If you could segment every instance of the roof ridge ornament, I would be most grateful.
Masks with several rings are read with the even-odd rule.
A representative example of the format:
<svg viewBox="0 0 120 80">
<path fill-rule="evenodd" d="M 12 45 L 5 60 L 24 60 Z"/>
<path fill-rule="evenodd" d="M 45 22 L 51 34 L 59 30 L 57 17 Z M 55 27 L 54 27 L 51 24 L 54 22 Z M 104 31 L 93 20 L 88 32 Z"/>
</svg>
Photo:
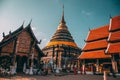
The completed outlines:
<svg viewBox="0 0 120 80">
<path fill-rule="evenodd" d="M 22 26 L 24 26 L 25 20 L 24 20 L 22 24 Z"/>
<path fill-rule="evenodd" d="M 31 25 L 32 21 L 32 19 L 31 19 L 28 25 L 29 27 Z"/>
<path fill-rule="evenodd" d="M 10 36 L 11 34 L 11 29 L 9 32 Z"/>
<path fill-rule="evenodd" d="M 111 14 L 109 15 L 111 20 L 112 17 Z"/>
<path fill-rule="evenodd" d="M 91 31 L 91 28 L 89 26 L 89 31 Z"/>
<path fill-rule="evenodd" d="M 3 34 L 3 37 L 5 37 L 5 32 L 1 33 Z"/>
</svg>

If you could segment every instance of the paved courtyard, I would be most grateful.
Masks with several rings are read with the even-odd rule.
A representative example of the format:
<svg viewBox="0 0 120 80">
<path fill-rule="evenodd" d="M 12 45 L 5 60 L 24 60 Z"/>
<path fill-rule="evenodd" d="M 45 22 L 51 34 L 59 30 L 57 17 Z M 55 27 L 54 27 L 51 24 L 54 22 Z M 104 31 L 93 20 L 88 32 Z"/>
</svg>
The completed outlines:
<svg viewBox="0 0 120 80">
<path fill-rule="evenodd" d="M 74 75 L 70 75 L 58 76 L 50 75 L 44 76 L 40 76 L 36 75 L 38 76 L 33 75 L 35 76 L 25 75 L 21 74 L 23 75 L 18 75 L 11 77 L 6 78 L 8 77 L 5 78 L 0 78 L 0 80 L 104 80 L 102 75 L 79 75 L 81 74 Z M 107 76 L 107 80 L 120 80 L 120 77 L 114 78 L 111 76 Z"/>
</svg>

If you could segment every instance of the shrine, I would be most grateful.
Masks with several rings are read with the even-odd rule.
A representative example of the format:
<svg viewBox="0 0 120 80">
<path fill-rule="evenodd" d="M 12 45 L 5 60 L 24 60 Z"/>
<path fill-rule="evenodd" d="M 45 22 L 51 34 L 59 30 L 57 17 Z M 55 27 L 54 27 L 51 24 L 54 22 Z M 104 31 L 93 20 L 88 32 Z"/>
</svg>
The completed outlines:
<svg viewBox="0 0 120 80">
<path fill-rule="evenodd" d="M 41 57 L 44 56 L 44 55 L 38 45 L 39 43 L 39 42 L 35 36 L 31 28 L 31 21 L 24 29 L 23 25 L 16 30 L 12 32 L 10 31 L 8 35 L 5 35 L 5 33 L 3 33 L 3 38 L 1 42 L 0 43 L 0 67 L 6 70 L 10 70 L 11 72 L 11 74 L 22 73 L 20 72 L 24 73 L 23 72 L 27 74 L 31 74 L 31 75 L 33 74 L 35 69 L 39 69 L 41 68 L 40 63 Z"/>
<path fill-rule="evenodd" d="M 81 53 L 81 49 L 78 47 L 73 38 L 71 35 L 71 33 L 69 31 L 64 18 L 64 6 L 63 9 L 62 18 L 61 20 L 56 31 L 50 40 L 50 42 L 42 49 L 43 53 L 47 56 L 45 57 L 43 57 L 43 62 L 46 64 L 50 64 L 51 67 L 55 69 L 57 68 L 62 69 L 68 69 L 70 70 L 74 68 L 72 67 L 77 67 L 78 65 L 77 58 L 80 54 Z"/>
</svg>

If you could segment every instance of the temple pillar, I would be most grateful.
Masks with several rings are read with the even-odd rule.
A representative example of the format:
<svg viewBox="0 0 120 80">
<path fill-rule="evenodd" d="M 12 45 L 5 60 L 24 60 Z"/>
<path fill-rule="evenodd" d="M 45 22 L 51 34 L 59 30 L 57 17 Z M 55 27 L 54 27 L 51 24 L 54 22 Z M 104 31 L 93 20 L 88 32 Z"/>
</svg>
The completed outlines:
<svg viewBox="0 0 120 80">
<path fill-rule="evenodd" d="M 0 46 L 0 55 L 1 57 L 1 52 L 2 48 Z"/>
<path fill-rule="evenodd" d="M 34 61 L 33 63 L 34 57 L 34 47 L 32 48 L 31 57 L 31 61 L 29 74 L 32 75 L 33 75 L 33 67 Z"/>
<path fill-rule="evenodd" d="M 83 60 L 82 66 L 82 70 L 84 74 L 86 74 L 85 67 L 85 60 Z"/>
<path fill-rule="evenodd" d="M 24 63 L 23 68 L 23 72 L 27 71 L 26 70 L 26 63 Z"/>
<path fill-rule="evenodd" d="M 58 66 L 58 49 L 56 52 L 56 69 Z"/>
<path fill-rule="evenodd" d="M 99 72 L 99 59 L 96 59 L 96 71 Z"/>
<path fill-rule="evenodd" d="M 59 52 L 59 61 L 58 66 L 61 70 L 61 56 L 62 52 Z"/>
<path fill-rule="evenodd" d="M 120 66 L 120 53 L 118 54 L 119 56 L 118 63 L 117 67 L 118 66 Z M 118 71 L 120 74 L 120 68 L 118 67 Z"/>
<path fill-rule="evenodd" d="M 52 62 L 53 60 L 52 67 L 53 71 L 54 69 L 54 61 L 55 49 L 54 51 L 55 48 L 53 44 L 53 46 L 52 57 Z"/>
<path fill-rule="evenodd" d="M 79 71 L 80 68 L 80 60 L 78 58 L 77 65 Z"/>
<path fill-rule="evenodd" d="M 59 50 L 58 52 L 59 48 L 57 44 L 56 53 L 56 73 L 59 73 L 58 64 L 58 56 Z"/>
<path fill-rule="evenodd" d="M 112 58 L 112 62 L 111 60 L 112 64 L 112 67 L 114 72 L 117 73 L 118 71 L 117 62 L 115 60 L 115 56 L 113 54 Z"/>
<path fill-rule="evenodd" d="M 16 74 L 17 63 L 16 62 L 16 56 L 18 47 L 18 43 L 19 43 L 18 39 L 15 39 L 13 51 L 13 62 L 11 68 L 11 74 L 14 74 L 12 75 Z"/>
<path fill-rule="evenodd" d="M 65 70 L 66 68 L 66 67 L 67 55 L 66 46 L 64 49 L 64 65 L 63 66 Z"/>
</svg>

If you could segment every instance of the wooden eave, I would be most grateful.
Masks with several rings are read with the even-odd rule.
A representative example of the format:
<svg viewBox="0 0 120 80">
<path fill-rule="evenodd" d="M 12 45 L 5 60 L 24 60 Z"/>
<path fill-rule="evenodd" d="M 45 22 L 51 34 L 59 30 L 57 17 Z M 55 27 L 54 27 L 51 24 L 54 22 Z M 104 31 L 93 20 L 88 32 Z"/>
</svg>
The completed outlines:
<svg viewBox="0 0 120 80">
<path fill-rule="evenodd" d="M 120 15 L 116 16 L 112 18 L 111 19 L 109 31 L 112 32 L 117 31 L 115 30 L 120 30 Z"/>
<path fill-rule="evenodd" d="M 108 43 L 106 39 L 105 39 L 103 40 L 102 40 L 91 42 L 86 43 L 83 49 L 81 50 L 85 51 L 88 50 L 86 51 L 99 49 L 103 48 L 107 48 Z"/>
<path fill-rule="evenodd" d="M 16 39 L 16 36 L 13 37 L 9 39 L 1 42 L 0 43 L 0 48 L 4 46 L 13 41 Z"/>
<path fill-rule="evenodd" d="M 106 54 L 119 54 L 120 52 L 120 42 L 116 42 L 118 43 L 109 43 L 107 49 L 106 50 Z"/>
<path fill-rule="evenodd" d="M 2 41 L 6 41 L 10 39 L 11 38 L 15 37 L 19 35 L 19 33 L 21 33 L 23 29 L 23 24 L 22 26 L 10 34 L 6 35 L 3 39 Z"/>
<path fill-rule="evenodd" d="M 111 42 L 119 42 L 120 40 L 120 31 L 115 31 L 117 32 L 113 32 L 109 33 L 109 36 L 108 41 Z"/>
<path fill-rule="evenodd" d="M 86 42 L 90 42 L 95 41 L 101 39 L 107 38 L 109 34 L 109 25 L 106 25 L 104 26 L 90 30 L 87 37 Z"/>
<path fill-rule="evenodd" d="M 111 58 L 111 55 L 105 55 L 105 51 L 103 50 L 99 50 L 97 51 L 92 51 L 86 52 L 82 52 L 80 56 L 78 57 L 81 59 L 100 59 Z"/>
</svg>

